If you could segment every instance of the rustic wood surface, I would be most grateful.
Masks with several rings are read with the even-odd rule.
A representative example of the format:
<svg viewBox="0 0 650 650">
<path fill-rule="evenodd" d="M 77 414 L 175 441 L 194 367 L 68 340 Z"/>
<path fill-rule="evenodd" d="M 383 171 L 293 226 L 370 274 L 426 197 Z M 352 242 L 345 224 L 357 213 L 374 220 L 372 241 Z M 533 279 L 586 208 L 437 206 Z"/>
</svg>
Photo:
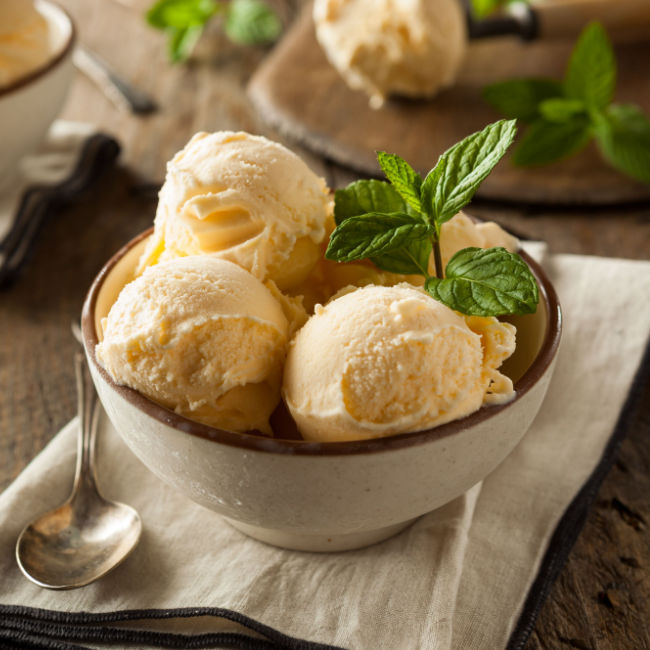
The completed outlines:
<svg viewBox="0 0 650 650">
<path fill-rule="evenodd" d="M 472 42 L 454 85 L 428 101 L 390 99 L 379 111 L 370 108 L 366 94 L 348 88 L 317 43 L 310 13 L 305 10 L 282 42 L 260 67 L 251 81 L 249 91 L 252 101 L 275 128 L 339 163 L 369 174 L 378 173 L 375 151 L 382 150 L 398 153 L 424 175 L 431 168 L 438 155 L 464 137 L 501 117 L 480 96 L 485 84 L 512 78 L 543 76 L 561 79 L 573 44 L 572 40 L 536 41 L 528 44 L 512 38 Z M 545 203 L 590 204 L 617 203 L 650 199 L 650 187 L 633 181 L 613 170 L 603 161 L 595 145 L 591 144 L 574 157 L 547 166 L 522 169 L 512 166 L 507 155 L 484 182 L 478 192 L 480 197 Z M 617 45 L 618 69 L 616 100 L 622 103 L 635 102 L 650 112 L 650 37 L 646 41 Z"/>
<path fill-rule="evenodd" d="M 146 3 L 140 0 L 129 5 L 111 0 L 61 0 L 77 20 L 81 40 L 154 96 L 162 108 L 157 114 L 142 118 L 118 112 L 85 77 L 78 75 L 63 114 L 65 118 L 92 121 L 119 139 L 123 147 L 120 166 L 73 205 L 63 208 L 45 224 L 29 265 L 14 285 L 0 292 L 0 450 L 0 490 L 6 487 L 62 426 L 75 414 L 72 356 L 77 345 L 70 334 L 70 323 L 78 318 L 84 295 L 98 269 L 125 241 L 151 224 L 155 207 L 155 189 L 163 177 L 165 161 L 197 130 L 241 128 L 276 137 L 257 117 L 245 94 L 245 84 L 268 52 L 229 45 L 214 25 L 200 45 L 193 60 L 186 66 L 170 67 L 165 58 L 164 36 L 147 28 L 141 16 Z M 642 408 L 632 416 L 630 431 L 604 484 L 583 530 L 544 607 L 527 646 L 528 650 L 567 648 L 598 650 L 650 648 L 650 449 L 647 443 L 650 426 L 650 389 L 646 388 Z M 555 251 L 648 259 L 650 237 L 650 205 L 572 210 L 475 202 L 470 211 L 478 216 L 494 219 L 518 233 L 547 240 Z M 350 173 L 300 149 L 309 164 L 335 187 L 350 181 Z M 292 17 L 291 6 L 282 4 L 288 21 Z"/>
</svg>

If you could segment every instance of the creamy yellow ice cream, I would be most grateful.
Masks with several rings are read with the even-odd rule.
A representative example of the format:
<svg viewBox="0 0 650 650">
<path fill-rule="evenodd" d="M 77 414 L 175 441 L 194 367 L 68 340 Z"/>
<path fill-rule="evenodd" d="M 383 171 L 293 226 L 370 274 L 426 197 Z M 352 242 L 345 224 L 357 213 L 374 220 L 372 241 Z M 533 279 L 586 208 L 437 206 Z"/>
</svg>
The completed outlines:
<svg viewBox="0 0 650 650">
<path fill-rule="evenodd" d="M 466 214 L 460 212 L 451 219 L 443 224 L 441 228 L 440 242 L 442 263 L 444 269 L 453 255 L 460 250 L 470 247 L 487 248 L 502 247 L 511 252 L 519 250 L 519 240 L 504 230 L 497 224 L 493 222 L 484 222 L 478 223 L 469 218 Z"/>
<path fill-rule="evenodd" d="M 45 63 L 50 57 L 50 36 L 48 23 L 45 19 L 36 9 L 32 0 L 0 0 L 0 87 L 7 85 L 30 73 Z"/>
<path fill-rule="evenodd" d="M 207 254 L 236 263 L 262 281 L 271 280 L 282 290 L 288 290 L 304 281 L 321 255 L 319 244 L 326 237 L 326 221 L 331 212 L 331 200 L 325 182 L 313 173 L 299 157 L 281 145 L 262 137 L 240 132 L 199 133 L 168 163 L 166 179 L 160 193 L 153 234 L 140 263 L 139 271 L 158 262 L 188 255 Z"/>
<path fill-rule="evenodd" d="M 233 263 L 205 255 L 179 258 L 150 267 L 140 276 L 125 286 L 102 324 L 103 337 L 96 349 L 97 358 L 117 383 L 129 386 L 164 406 L 192 419 L 217 427 L 236 431 L 259 430 L 270 434 L 269 417 L 279 401 L 282 370 L 289 330 L 289 325 L 280 305 L 267 288 L 251 274 Z"/>
<path fill-rule="evenodd" d="M 272 434 L 269 419 L 282 394 L 305 440 L 345 440 L 377 437 L 429 428 L 465 416 L 486 404 L 503 402 L 514 396 L 512 382 L 497 370 L 515 348 L 514 328 L 493 318 L 465 317 L 436 301 L 414 285 L 423 283 L 422 276 L 406 276 L 380 271 L 369 260 L 341 265 L 324 258 L 327 239 L 334 227 L 331 200 L 326 185 L 297 156 L 277 143 L 242 132 L 199 133 L 169 162 L 153 228 L 133 281 L 124 288 L 102 324 L 103 339 L 97 347 L 97 357 L 116 382 L 127 385 L 178 413 L 212 426 L 238 431 L 257 430 Z M 460 248 L 501 246 L 515 251 L 519 242 L 493 223 L 477 224 L 461 212 L 442 226 L 441 246 L 444 265 Z"/>
<path fill-rule="evenodd" d="M 468 415 L 485 404 L 507 401 L 514 395 L 512 382 L 496 370 L 515 349 L 515 327 L 492 318 L 465 318 L 407 283 L 392 287 L 370 286 L 355 290 L 319 308 L 290 343 L 283 378 L 283 394 L 288 407 L 305 440 L 336 441 L 372 438 L 430 428 Z"/>
<path fill-rule="evenodd" d="M 315 0 L 313 14 L 317 38 L 329 60 L 351 88 L 364 90 L 371 97 L 371 106 L 380 107 L 387 95 L 430 96 L 453 83 L 464 56 L 466 48 L 466 19 L 459 0 Z"/>
</svg>

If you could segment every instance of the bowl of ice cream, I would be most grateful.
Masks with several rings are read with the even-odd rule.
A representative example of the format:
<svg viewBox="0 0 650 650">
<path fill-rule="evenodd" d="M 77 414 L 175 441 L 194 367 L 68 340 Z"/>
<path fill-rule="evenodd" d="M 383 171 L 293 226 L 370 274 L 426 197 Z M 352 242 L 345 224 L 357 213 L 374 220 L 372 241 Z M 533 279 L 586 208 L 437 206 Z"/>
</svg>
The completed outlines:
<svg viewBox="0 0 650 650">
<path fill-rule="evenodd" d="M 2 145 L 0 152 L 0 179 L 8 175 L 18 164 L 21 158 L 35 149 L 42 140 L 50 125 L 58 114 L 67 95 L 73 75 L 72 55 L 75 41 L 75 29 L 71 18 L 63 8 L 48 0 L 4 0 L 0 5 L 0 138 Z"/>
<path fill-rule="evenodd" d="M 198 135 L 170 163 L 153 228 L 132 240 L 105 265 L 91 286 L 82 313 L 83 340 L 95 384 L 108 416 L 129 447 L 152 472 L 193 500 L 218 513 L 244 533 L 268 543 L 299 550 L 334 551 L 361 547 L 394 535 L 419 517 L 454 499 L 493 470 L 513 449 L 534 419 L 550 382 L 560 338 L 561 318 L 557 295 L 542 268 L 521 252 L 539 287 L 540 300 L 535 313 L 502 318 L 464 317 L 430 297 L 411 279 L 379 273 L 369 265 L 334 265 L 317 256 L 327 232 L 328 194 L 319 178 L 277 145 L 243 134 Z M 517 244 L 494 224 L 476 224 L 460 213 L 445 225 L 447 246 Z"/>
</svg>

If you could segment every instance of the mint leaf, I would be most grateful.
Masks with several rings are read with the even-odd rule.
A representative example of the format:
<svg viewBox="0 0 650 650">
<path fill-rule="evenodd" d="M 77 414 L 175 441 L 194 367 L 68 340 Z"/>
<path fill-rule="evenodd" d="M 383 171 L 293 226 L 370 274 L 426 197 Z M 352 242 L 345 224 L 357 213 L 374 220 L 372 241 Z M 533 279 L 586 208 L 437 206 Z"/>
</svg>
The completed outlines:
<svg viewBox="0 0 650 650">
<path fill-rule="evenodd" d="M 639 108 L 633 105 L 611 105 L 601 119 L 597 120 L 594 127 L 596 138 L 600 149 L 605 158 L 617 169 L 635 179 L 650 185 L 650 121 Z"/>
<path fill-rule="evenodd" d="M 203 30 L 203 26 L 196 26 L 179 29 L 173 28 L 168 29 L 169 35 L 168 48 L 169 58 L 172 63 L 176 63 L 185 60 L 189 57 Z"/>
<path fill-rule="evenodd" d="M 613 104 L 606 108 L 604 115 L 613 125 L 635 132 L 642 137 L 647 137 L 649 120 L 638 105 L 631 104 Z"/>
<path fill-rule="evenodd" d="M 399 156 L 381 151 L 377 153 L 378 161 L 387 178 L 403 199 L 413 208 L 418 211 L 421 211 L 420 192 L 420 188 L 422 184 L 422 179 L 418 173 L 403 159 Z"/>
<path fill-rule="evenodd" d="M 334 214 L 337 225 L 351 217 L 364 215 L 370 213 L 401 213 L 413 215 L 417 213 L 400 195 L 394 186 L 384 181 L 372 179 L 355 181 L 346 187 L 335 192 Z M 371 261 L 377 266 L 383 270 L 401 274 L 426 274 L 431 247 L 427 239 L 409 242 L 400 250 L 395 250 L 370 257 Z"/>
<path fill-rule="evenodd" d="M 162 29 L 185 30 L 192 27 L 203 26 L 221 7 L 213 0 L 159 0 L 148 10 L 146 17 L 149 24 L 155 28 Z"/>
<path fill-rule="evenodd" d="M 427 238 L 423 237 L 422 239 L 410 241 L 403 248 L 378 255 L 373 255 L 370 259 L 380 269 L 394 273 L 410 275 L 428 275 L 428 264 L 431 253 L 431 244 Z"/>
<path fill-rule="evenodd" d="M 564 86 L 567 98 L 582 100 L 591 108 L 602 109 L 611 102 L 616 84 L 616 61 L 610 41 L 602 25 L 594 22 L 589 24 L 582 32 L 572 53 L 566 72 Z"/>
<path fill-rule="evenodd" d="M 410 213 L 411 209 L 393 186 L 384 181 L 372 179 L 355 181 L 345 188 L 336 190 L 335 195 L 334 217 L 337 226 L 347 218 L 373 212 L 390 213 L 397 212 Z"/>
<path fill-rule="evenodd" d="M 530 79 L 516 79 L 492 84 L 485 87 L 482 92 L 484 99 L 507 118 L 514 118 L 530 123 L 539 117 L 538 105 L 544 100 L 563 96 L 563 87 L 561 83 L 550 79 L 538 78 Z"/>
<path fill-rule="evenodd" d="M 433 297 L 455 310 L 468 315 L 485 316 L 496 316 L 508 314 L 533 314 L 539 301 L 539 291 L 535 279 L 527 265 L 522 258 L 501 248 L 482 249 L 478 248 L 466 248 L 455 254 L 447 264 L 445 279 L 428 278 L 425 284 L 426 291 Z"/>
<path fill-rule="evenodd" d="M 282 24 L 277 14 L 267 5 L 259 0 L 232 0 L 228 6 L 224 28 L 227 35 L 234 42 L 246 45 L 260 45 L 274 42 L 280 34 L 282 29 Z"/>
<path fill-rule="evenodd" d="M 413 241 L 426 237 L 428 229 L 424 223 L 405 213 L 393 213 L 389 214 L 369 213 L 361 216 L 357 216 L 346 219 L 336 228 L 332 234 L 325 254 L 325 258 L 341 262 L 346 262 L 376 256 L 394 251 L 403 247 Z"/>
<path fill-rule="evenodd" d="M 588 122 L 584 119 L 575 118 L 567 123 L 556 123 L 539 120 L 530 126 L 514 152 L 512 160 L 515 165 L 522 166 L 542 165 L 558 160 L 576 152 L 587 144 L 591 136 L 591 132 Z"/>
<path fill-rule="evenodd" d="M 549 122 L 564 123 L 569 121 L 576 116 L 586 112 L 586 106 L 582 100 L 559 98 L 550 98 L 542 101 L 539 105 L 539 112 L 542 118 Z"/>
<path fill-rule="evenodd" d="M 434 217 L 437 227 L 454 216 L 469 202 L 481 183 L 503 156 L 514 138 L 516 131 L 515 120 L 502 120 L 489 125 L 482 130 L 467 137 L 442 154 L 436 166 L 429 173 L 422 184 L 421 197 L 423 209 Z"/>
</svg>

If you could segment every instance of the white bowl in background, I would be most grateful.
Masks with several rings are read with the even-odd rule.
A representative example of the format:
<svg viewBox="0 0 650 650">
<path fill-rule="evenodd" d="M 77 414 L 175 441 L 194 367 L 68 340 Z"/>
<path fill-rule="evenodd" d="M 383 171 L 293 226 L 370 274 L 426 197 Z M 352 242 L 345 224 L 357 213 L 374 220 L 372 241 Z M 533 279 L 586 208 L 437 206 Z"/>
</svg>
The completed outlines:
<svg viewBox="0 0 650 650">
<path fill-rule="evenodd" d="M 152 472 L 196 502 L 224 516 L 234 527 L 259 540 L 286 548 L 314 551 L 338 551 L 366 546 L 399 532 L 420 516 L 439 507 L 458 496 L 489 474 L 512 450 L 530 426 L 539 409 L 552 376 L 561 334 L 561 311 L 555 291 L 541 267 L 523 253 L 540 286 L 540 303 L 536 314 L 512 318 L 518 328 L 516 353 L 501 367 L 515 382 L 516 397 L 506 405 L 484 407 L 467 417 L 432 429 L 369 440 L 320 443 L 225 431 L 189 420 L 163 407 L 134 390 L 115 383 L 94 356 L 102 317 L 106 315 L 122 287 L 130 280 L 150 230 L 133 239 L 104 266 L 90 288 L 82 313 L 83 340 L 93 379 L 108 416 L 129 447 Z M 289 418 L 272 420 L 275 430 L 295 438 Z"/>
<path fill-rule="evenodd" d="M 7 85 L 0 87 L 0 184 L 15 172 L 21 159 L 27 154 L 35 150 L 42 141 L 49 127 L 59 113 L 69 89 L 73 75 L 73 66 L 72 57 L 76 35 L 72 19 L 64 9 L 49 0 L 36 0 L 35 7 L 47 21 L 50 28 L 50 57 L 41 65 Z"/>
</svg>

